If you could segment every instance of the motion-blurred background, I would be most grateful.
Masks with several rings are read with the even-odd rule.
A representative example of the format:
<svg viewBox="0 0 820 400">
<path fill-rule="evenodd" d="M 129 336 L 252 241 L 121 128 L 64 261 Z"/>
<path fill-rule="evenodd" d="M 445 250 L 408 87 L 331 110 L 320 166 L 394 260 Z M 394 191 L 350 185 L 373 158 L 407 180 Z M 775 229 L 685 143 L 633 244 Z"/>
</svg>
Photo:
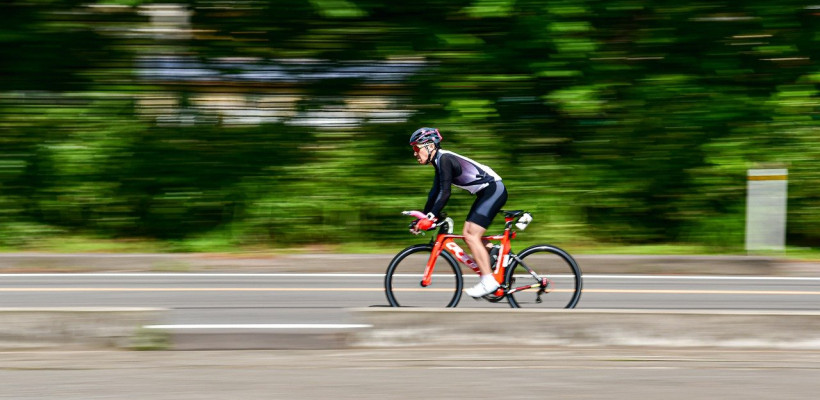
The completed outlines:
<svg viewBox="0 0 820 400">
<path fill-rule="evenodd" d="M 410 2 L 363 0 L 203 0 L 199 1 L 87 0 L 5 0 L 0 7 L 0 249 L 125 249 L 185 251 L 259 250 L 320 245 L 332 251 L 385 251 L 411 239 L 400 211 L 423 207 L 434 170 L 416 164 L 406 138 L 420 126 L 435 126 L 444 134 L 443 146 L 492 166 L 504 179 L 511 194 L 507 207 L 531 210 L 535 219 L 524 238 L 586 249 L 633 245 L 681 245 L 709 252 L 743 251 L 747 168 L 788 168 L 789 176 L 787 244 L 804 248 L 820 245 L 820 96 L 820 3 L 793 0 L 691 1 L 633 0 L 422 0 Z M 462 221 L 473 198 L 458 190 L 447 209 Z"/>
</svg>

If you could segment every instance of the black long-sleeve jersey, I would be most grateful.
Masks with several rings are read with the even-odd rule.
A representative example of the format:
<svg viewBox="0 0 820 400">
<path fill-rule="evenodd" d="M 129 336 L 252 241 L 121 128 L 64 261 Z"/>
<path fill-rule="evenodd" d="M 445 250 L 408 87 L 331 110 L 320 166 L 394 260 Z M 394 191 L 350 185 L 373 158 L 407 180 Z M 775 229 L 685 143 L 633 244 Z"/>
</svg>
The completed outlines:
<svg viewBox="0 0 820 400">
<path fill-rule="evenodd" d="M 451 194 L 451 185 L 455 186 L 468 191 L 473 195 L 488 186 L 490 182 L 502 180 L 500 176 L 490 168 L 471 159 L 449 151 L 438 149 L 434 158 L 431 162 L 435 168 L 435 176 L 433 185 L 429 193 L 427 202 L 424 209 L 425 214 L 432 213 L 437 219 L 446 204 Z"/>
</svg>

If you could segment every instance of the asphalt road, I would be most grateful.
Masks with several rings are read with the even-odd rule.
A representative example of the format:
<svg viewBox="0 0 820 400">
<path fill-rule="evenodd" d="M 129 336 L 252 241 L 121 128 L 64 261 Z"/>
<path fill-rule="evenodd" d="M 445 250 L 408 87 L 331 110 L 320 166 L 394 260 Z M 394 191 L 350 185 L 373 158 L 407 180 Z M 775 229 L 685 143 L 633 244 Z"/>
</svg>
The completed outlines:
<svg viewBox="0 0 820 400">
<path fill-rule="evenodd" d="M 351 307 L 386 306 L 382 274 L 312 274 L 136 273 L 95 273 L 89 274 L 0 274 L 0 307 L 132 306 L 137 307 L 159 307 L 172 309 L 162 324 L 180 325 L 195 324 L 346 324 L 355 323 L 344 310 Z M 584 291 L 578 308 L 657 309 L 818 310 L 820 306 L 820 278 L 615 275 L 585 275 Z M 508 308 L 507 302 L 493 304 L 464 297 L 458 307 Z"/>
<path fill-rule="evenodd" d="M 367 349 L 323 351 L 121 352 L 109 351 L 83 352 L 18 352 L 0 353 L 0 399 L 26 400 L 151 399 L 173 400 L 246 399 L 496 399 L 500 397 L 518 399 L 663 399 L 667 400 L 716 399 L 735 400 L 816 399 L 820 386 L 817 376 L 820 365 L 820 351 L 753 351 L 749 350 L 608 348 L 465 348 Z"/>
<path fill-rule="evenodd" d="M 464 347 L 371 348 L 328 350 L 134 352 L 130 351 L 22 351 L 0 352 L 0 399 L 124 399 L 145 398 L 175 400 L 309 398 L 361 399 L 458 398 L 493 399 L 500 396 L 519 399 L 553 398 L 606 399 L 662 398 L 667 399 L 815 399 L 819 389 L 820 351 L 791 350 L 543 347 Z M 105 273 L 101 274 L 0 274 L 0 307 L 134 306 L 171 308 L 164 323 L 180 325 L 205 324 L 325 324 L 329 326 L 354 323 L 346 307 L 386 306 L 381 274 L 142 274 Z M 817 310 L 820 306 L 820 278 L 605 275 L 585 275 L 585 291 L 578 308 L 726 309 Z M 459 307 L 486 307 L 503 309 L 509 306 L 465 299 Z"/>
</svg>

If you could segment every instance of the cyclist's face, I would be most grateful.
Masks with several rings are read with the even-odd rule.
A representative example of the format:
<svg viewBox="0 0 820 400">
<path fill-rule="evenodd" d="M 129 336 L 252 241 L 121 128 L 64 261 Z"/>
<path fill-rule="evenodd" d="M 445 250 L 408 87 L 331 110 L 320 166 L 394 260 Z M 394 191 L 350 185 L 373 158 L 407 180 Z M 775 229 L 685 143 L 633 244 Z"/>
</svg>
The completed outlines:
<svg viewBox="0 0 820 400">
<path fill-rule="evenodd" d="M 413 148 L 414 154 L 419 164 L 426 164 L 427 158 L 428 160 L 430 150 L 428 145 L 422 144 L 424 145 L 414 145 Z"/>
</svg>

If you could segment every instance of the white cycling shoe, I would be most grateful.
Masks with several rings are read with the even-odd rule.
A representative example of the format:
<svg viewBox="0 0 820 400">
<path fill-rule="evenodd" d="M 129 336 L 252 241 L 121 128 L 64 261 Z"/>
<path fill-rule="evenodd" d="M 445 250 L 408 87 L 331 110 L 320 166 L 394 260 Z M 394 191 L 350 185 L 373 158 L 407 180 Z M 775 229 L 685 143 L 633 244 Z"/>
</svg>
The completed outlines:
<svg viewBox="0 0 820 400">
<path fill-rule="evenodd" d="M 486 295 L 494 293 L 500 286 L 494 279 L 489 280 L 482 279 L 480 282 L 471 288 L 465 290 L 465 293 L 470 296 L 475 298 L 479 298 Z"/>
</svg>

